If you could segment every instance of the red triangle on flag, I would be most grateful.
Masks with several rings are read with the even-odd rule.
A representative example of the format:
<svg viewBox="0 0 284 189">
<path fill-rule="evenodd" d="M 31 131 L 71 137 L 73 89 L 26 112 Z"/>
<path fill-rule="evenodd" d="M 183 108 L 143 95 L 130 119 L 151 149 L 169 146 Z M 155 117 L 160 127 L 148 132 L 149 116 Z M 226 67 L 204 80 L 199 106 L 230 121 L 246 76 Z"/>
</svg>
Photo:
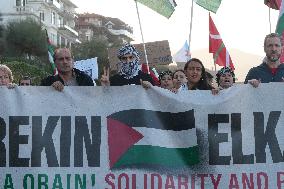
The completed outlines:
<svg viewBox="0 0 284 189">
<path fill-rule="evenodd" d="M 109 118 L 107 118 L 108 141 L 109 150 L 109 154 L 110 168 L 113 168 L 115 164 L 126 151 L 133 145 L 143 138 L 144 136 L 140 133 L 129 126 L 119 121 Z"/>
</svg>

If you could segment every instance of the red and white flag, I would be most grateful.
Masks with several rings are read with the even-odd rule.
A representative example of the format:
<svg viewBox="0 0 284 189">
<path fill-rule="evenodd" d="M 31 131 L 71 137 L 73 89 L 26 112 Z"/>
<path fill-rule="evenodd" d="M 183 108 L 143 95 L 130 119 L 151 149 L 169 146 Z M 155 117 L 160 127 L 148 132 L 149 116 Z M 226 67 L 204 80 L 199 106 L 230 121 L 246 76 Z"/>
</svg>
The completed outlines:
<svg viewBox="0 0 284 189">
<path fill-rule="evenodd" d="M 227 50 L 217 29 L 209 13 L 209 53 L 213 53 L 213 55 L 214 63 L 219 65 L 220 66 L 225 67 L 229 67 L 234 70 L 235 69 L 232 61 L 228 51 Z"/>
</svg>

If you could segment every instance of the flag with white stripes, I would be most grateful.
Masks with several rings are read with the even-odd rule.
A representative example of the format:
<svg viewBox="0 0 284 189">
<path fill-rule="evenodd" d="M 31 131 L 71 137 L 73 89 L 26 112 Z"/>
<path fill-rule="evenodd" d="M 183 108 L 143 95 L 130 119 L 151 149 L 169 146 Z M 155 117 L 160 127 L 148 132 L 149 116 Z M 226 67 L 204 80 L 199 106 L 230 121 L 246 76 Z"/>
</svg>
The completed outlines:
<svg viewBox="0 0 284 189">
<path fill-rule="evenodd" d="M 234 70 L 235 69 L 232 61 L 228 51 L 227 50 L 219 33 L 209 13 L 209 53 L 213 53 L 213 55 L 214 63 L 220 66 L 225 67 L 229 67 Z"/>
<path fill-rule="evenodd" d="M 140 109 L 132 109 L 115 113 L 107 117 L 108 140 L 109 152 L 109 158 L 110 168 L 118 168 L 118 167 L 146 165 L 152 166 L 183 167 L 199 163 L 198 152 L 197 138 L 195 124 L 194 110 L 183 112 L 172 113 Z"/>
</svg>

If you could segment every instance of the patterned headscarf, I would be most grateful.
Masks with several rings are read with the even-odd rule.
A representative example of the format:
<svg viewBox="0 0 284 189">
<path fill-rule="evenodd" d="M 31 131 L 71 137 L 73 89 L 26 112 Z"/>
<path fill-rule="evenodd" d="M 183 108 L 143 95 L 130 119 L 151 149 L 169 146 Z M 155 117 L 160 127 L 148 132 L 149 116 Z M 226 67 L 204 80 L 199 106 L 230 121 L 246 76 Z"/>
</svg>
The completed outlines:
<svg viewBox="0 0 284 189">
<path fill-rule="evenodd" d="M 168 70 L 169 71 L 164 71 L 159 74 L 159 79 L 160 83 L 162 79 L 165 75 L 168 75 L 172 77 L 173 75 L 173 73 L 172 72 Z"/>
<path fill-rule="evenodd" d="M 133 45 L 129 44 L 126 44 L 126 45 L 119 49 L 117 55 L 118 59 L 119 57 L 120 62 L 117 63 L 118 67 L 118 71 L 119 75 L 120 75 L 127 79 L 130 79 L 137 75 L 140 69 L 139 66 L 139 60 L 140 60 L 138 51 L 136 49 Z M 126 55 L 131 55 L 135 57 L 133 60 L 127 63 L 123 62 L 121 58 Z"/>
<path fill-rule="evenodd" d="M 235 75 L 233 70 L 228 67 L 224 67 L 222 68 L 217 72 L 216 77 L 216 81 L 219 87 L 220 82 L 219 84 L 220 80 L 220 78 L 222 74 L 226 73 L 230 73 L 231 74 L 233 78 L 233 82 L 235 83 Z"/>
</svg>

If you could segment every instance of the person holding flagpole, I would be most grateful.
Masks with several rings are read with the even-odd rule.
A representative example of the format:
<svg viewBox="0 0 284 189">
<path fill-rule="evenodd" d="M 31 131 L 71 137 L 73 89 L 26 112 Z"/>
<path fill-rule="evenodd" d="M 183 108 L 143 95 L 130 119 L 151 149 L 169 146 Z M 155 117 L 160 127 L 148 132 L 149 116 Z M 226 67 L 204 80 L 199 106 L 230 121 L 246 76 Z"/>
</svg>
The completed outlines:
<svg viewBox="0 0 284 189">
<path fill-rule="evenodd" d="M 264 44 L 264 51 L 266 54 L 266 56 L 263 61 L 262 64 L 256 67 L 251 68 L 248 73 L 245 80 L 244 84 L 250 83 L 253 87 L 257 88 L 258 87 L 260 83 L 279 82 L 283 82 L 284 80 L 284 64 L 281 64 L 280 59 L 281 54 L 282 52 L 282 48 L 283 46 L 281 37 L 276 33 L 270 33 L 265 37 Z"/>
</svg>

